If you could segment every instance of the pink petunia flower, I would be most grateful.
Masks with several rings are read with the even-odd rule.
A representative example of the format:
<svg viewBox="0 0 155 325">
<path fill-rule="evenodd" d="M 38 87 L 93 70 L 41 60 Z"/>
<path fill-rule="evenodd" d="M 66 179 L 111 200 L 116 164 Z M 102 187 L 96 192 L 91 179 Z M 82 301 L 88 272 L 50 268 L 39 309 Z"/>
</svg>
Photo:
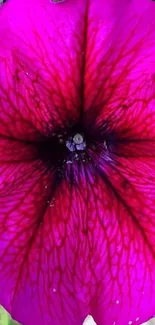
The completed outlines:
<svg viewBox="0 0 155 325">
<path fill-rule="evenodd" d="M 0 303 L 10 312 L 13 317 L 24 325 L 81 325 L 87 315 L 91 314 L 98 325 L 139 325 L 155 315 L 155 3 L 150 0 L 68 0 L 60 4 L 53 3 L 49 0 L 7 0 L 0 8 Z"/>
</svg>

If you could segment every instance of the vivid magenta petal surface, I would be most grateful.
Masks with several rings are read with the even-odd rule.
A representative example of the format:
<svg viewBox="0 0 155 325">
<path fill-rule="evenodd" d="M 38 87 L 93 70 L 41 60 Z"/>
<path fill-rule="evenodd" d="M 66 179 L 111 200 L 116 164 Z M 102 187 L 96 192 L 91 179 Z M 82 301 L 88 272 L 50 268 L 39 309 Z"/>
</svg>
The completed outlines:
<svg viewBox="0 0 155 325">
<path fill-rule="evenodd" d="M 0 9 L 0 303 L 10 312 L 13 317 L 24 325 L 81 325 L 87 315 L 91 314 L 98 325 L 139 325 L 155 315 L 155 3 L 150 0 L 68 0 L 61 4 L 57 5 L 48 0 L 8 0 Z M 66 146 L 77 133 L 83 136 L 87 148 L 72 151 Z"/>
</svg>

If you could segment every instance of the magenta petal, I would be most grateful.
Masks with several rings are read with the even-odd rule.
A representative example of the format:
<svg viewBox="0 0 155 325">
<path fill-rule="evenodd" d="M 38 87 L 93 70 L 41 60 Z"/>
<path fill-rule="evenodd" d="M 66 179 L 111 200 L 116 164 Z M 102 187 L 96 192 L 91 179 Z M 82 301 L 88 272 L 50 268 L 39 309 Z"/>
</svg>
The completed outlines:
<svg viewBox="0 0 155 325">
<path fill-rule="evenodd" d="M 85 256 L 83 256 L 84 260 L 78 260 L 79 232 L 77 225 L 78 220 L 74 206 L 70 207 L 69 202 L 75 198 L 74 190 L 71 195 L 71 187 L 67 192 L 66 183 L 56 190 L 53 177 L 46 172 L 39 162 L 32 164 L 24 164 L 10 167 L 5 171 L 6 179 L 9 172 L 15 176 L 8 186 L 1 190 L 1 201 L 0 205 L 1 217 L 1 230 L 0 234 L 1 254 L 0 258 L 1 262 L 0 267 L 1 297 L 1 303 L 12 313 L 10 314 L 23 324 L 30 324 L 34 323 L 41 324 L 61 324 L 59 323 L 67 324 L 71 321 L 72 324 L 81 324 L 84 319 L 89 312 L 88 303 L 89 298 L 88 294 L 87 281 L 90 280 L 91 274 L 84 280 L 86 273 Z M 64 190 L 66 193 L 66 201 L 64 201 Z M 81 252 L 83 255 L 83 247 L 81 247 Z M 54 196 L 50 199 L 52 193 Z"/>
<path fill-rule="evenodd" d="M 44 0 L 38 1 L 25 2 L 17 0 L 12 0 L 2 9 L 0 29 L 0 68 L 1 72 L 0 85 L 1 122 L 2 126 L 1 133 L 5 135 L 9 133 L 15 137 L 33 140 L 38 139 L 40 133 L 47 133 L 52 131 L 57 126 L 64 126 L 64 124 L 69 124 L 70 120 L 74 121 L 79 118 L 81 107 L 82 109 L 81 96 L 82 66 L 83 62 L 81 54 L 82 51 L 82 39 L 78 37 L 83 34 L 84 26 L 84 18 L 85 6 L 82 6 L 83 0 L 76 1 L 76 6 L 65 3 L 59 7 L 47 1 L 45 6 Z M 4 121 L 13 122 L 8 131 L 8 129 Z"/>
<path fill-rule="evenodd" d="M 153 256 L 154 250 L 150 234 L 153 224 L 149 220 L 148 213 L 141 216 L 137 212 L 146 212 L 139 207 L 142 203 L 136 196 L 140 193 L 144 193 L 142 200 L 143 204 L 152 193 L 147 191 L 153 183 L 142 185 L 145 173 L 145 165 L 141 165 L 139 174 L 131 185 L 130 178 L 136 167 L 136 161 L 128 164 L 125 175 L 119 176 L 120 166 L 116 172 L 113 166 L 106 167 L 103 174 L 101 158 L 101 163 L 98 168 L 100 176 L 93 178 L 91 164 L 88 170 L 84 170 L 86 177 L 79 176 L 79 186 L 62 183 L 56 190 L 54 186 L 54 176 L 44 175 L 44 170 L 39 163 L 34 165 L 26 165 L 27 175 L 35 175 L 27 181 L 21 171 L 19 175 L 20 183 L 12 185 L 12 191 L 3 192 L 3 200 L 1 200 L 1 221 L 2 227 L 1 242 L 4 252 L 1 256 L 1 288 L 5 288 L 1 297 L 1 302 L 11 311 L 13 316 L 24 324 L 31 324 L 34 316 L 34 322 L 60 324 L 63 318 L 63 324 L 81 324 L 88 312 L 93 315 L 98 324 L 111 323 L 115 321 L 119 324 L 124 320 L 124 324 L 130 320 L 139 324 L 153 314 L 154 302 L 154 272 L 153 268 L 154 262 Z M 129 196 L 124 199 L 123 193 L 126 188 Z M 53 191 L 52 200 L 48 199 Z M 141 190 L 137 191 L 137 183 Z M 9 300 L 8 292 L 12 293 Z M 23 192 L 21 185 L 25 184 Z M 120 185 L 124 182 L 124 189 Z M 138 316 L 140 321 L 135 322 Z M 135 201 L 130 200 L 135 196 Z M 7 215 L 5 211 L 7 207 Z M 31 312 L 33 308 L 33 316 Z"/>
<path fill-rule="evenodd" d="M 121 138 L 128 138 L 152 140 L 155 138 L 155 116 L 154 112 L 155 102 L 155 41 L 155 22 L 154 18 L 155 12 L 155 7 L 152 1 L 145 0 L 140 4 L 139 0 L 127 1 L 129 0 L 116 1 L 111 0 L 107 1 L 90 1 L 87 35 L 86 67 L 85 70 L 85 120 L 89 119 L 93 126 L 96 119 L 96 126 L 98 127 L 103 124 L 103 121 L 109 122 L 109 127 L 115 130 Z"/>
<path fill-rule="evenodd" d="M 24 325 L 70 325 L 81 325 L 87 314 L 92 314 L 98 325 L 138 325 L 152 317 L 155 312 L 155 177 L 155 20 L 155 3 L 144 0 L 140 5 L 139 0 L 119 0 L 95 1 L 69 0 L 60 5 L 53 4 L 45 0 L 33 0 L 29 1 L 9 0 L 0 10 L 0 302 L 14 317 Z M 84 139 L 83 148 L 75 146 L 74 137 L 77 133 Z"/>
</svg>

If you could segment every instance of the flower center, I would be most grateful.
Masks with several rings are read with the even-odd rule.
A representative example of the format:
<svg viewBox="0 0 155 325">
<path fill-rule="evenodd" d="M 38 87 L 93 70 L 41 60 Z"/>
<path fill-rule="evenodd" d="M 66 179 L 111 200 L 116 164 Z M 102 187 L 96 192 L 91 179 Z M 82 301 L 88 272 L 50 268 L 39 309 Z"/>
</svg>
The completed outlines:
<svg viewBox="0 0 155 325">
<path fill-rule="evenodd" d="M 72 152 L 78 150 L 78 151 L 81 150 L 81 151 L 85 149 L 86 147 L 86 141 L 85 143 L 84 138 L 82 134 L 78 133 L 76 133 L 73 137 L 69 137 L 66 141 L 66 146 L 69 150 L 70 151 Z"/>
</svg>

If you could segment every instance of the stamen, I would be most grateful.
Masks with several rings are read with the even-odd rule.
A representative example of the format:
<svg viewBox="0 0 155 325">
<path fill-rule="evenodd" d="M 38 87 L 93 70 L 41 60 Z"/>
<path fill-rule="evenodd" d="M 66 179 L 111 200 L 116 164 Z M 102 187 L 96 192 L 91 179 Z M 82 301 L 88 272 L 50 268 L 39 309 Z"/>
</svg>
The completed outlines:
<svg viewBox="0 0 155 325">
<path fill-rule="evenodd" d="M 66 147 L 72 152 L 76 150 L 74 143 L 72 142 L 72 138 L 70 137 L 66 142 Z"/>
</svg>

